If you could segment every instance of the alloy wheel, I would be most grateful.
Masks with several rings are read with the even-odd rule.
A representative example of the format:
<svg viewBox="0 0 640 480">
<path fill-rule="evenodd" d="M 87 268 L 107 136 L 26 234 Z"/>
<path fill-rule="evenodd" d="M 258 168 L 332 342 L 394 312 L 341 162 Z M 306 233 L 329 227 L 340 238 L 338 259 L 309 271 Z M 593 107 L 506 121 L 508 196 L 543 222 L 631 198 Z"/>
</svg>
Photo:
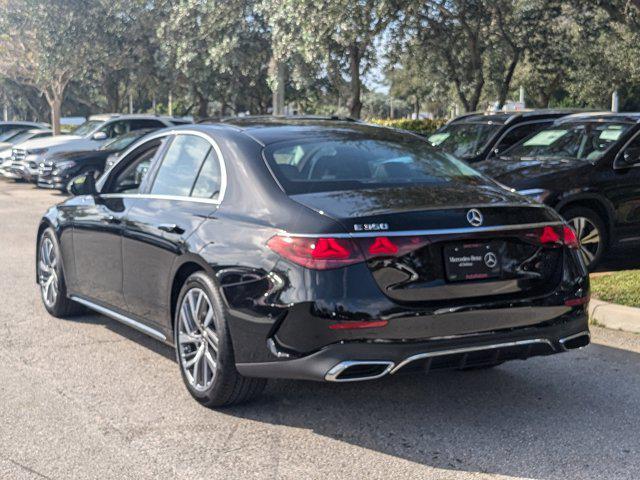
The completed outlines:
<svg viewBox="0 0 640 480">
<path fill-rule="evenodd" d="M 569 222 L 575 232 L 580 244 L 580 253 L 586 265 L 590 265 L 596 257 L 601 247 L 601 235 L 599 230 L 597 227 L 589 218 L 579 216 L 571 219 Z"/>
<path fill-rule="evenodd" d="M 38 268 L 38 275 L 41 292 L 44 303 L 50 308 L 54 306 L 59 293 L 59 282 L 56 270 L 58 259 L 51 239 L 45 236 L 41 242 L 39 255 Z"/>
<path fill-rule="evenodd" d="M 194 287 L 186 292 L 180 305 L 178 327 L 178 348 L 181 365 L 189 385 L 197 391 L 205 391 L 211 386 L 217 371 L 219 337 L 215 329 L 214 310 L 208 296 L 202 288 Z"/>
</svg>

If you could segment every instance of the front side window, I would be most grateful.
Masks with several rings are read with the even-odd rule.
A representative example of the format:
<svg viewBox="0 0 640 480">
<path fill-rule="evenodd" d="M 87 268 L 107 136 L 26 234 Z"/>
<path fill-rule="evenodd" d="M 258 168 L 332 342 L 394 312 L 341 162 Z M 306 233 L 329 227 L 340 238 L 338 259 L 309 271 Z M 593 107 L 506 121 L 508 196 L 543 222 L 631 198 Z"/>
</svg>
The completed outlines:
<svg viewBox="0 0 640 480">
<path fill-rule="evenodd" d="M 563 122 L 546 128 L 505 152 L 505 156 L 522 158 L 523 157 L 533 157 L 545 159 L 568 158 L 589 161 L 596 161 L 631 128 L 631 124 L 625 123 L 603 122 Z"/>
<path fill-rule="evenodd" d="M 72 135 L 85 136 L 91 133 L 103 123 L 102 121 L 94 120 L 89 120 L 78 127 L 72 131 Z"/>
<path fill-rule="evenodd" d="M 101 131 L 105 132 L 108 138 L 115 138 L 125 134 L 130 131 L 130 121 L 124 120 L 115 121 L 104 126 Z"/>
<path fill-rule="evenodd" d="M 505 151 L 512 146 L 529 136 L 539 131 L 544 128 L 549 126 L 552 122 L 538 122 L 534 123 L 513 127 L 502 137 L 494 150 L 494 154 L 498 155 Z"/>
<path fill-rule="evenodd" d="M 488 143 L 497 133 L 501 129 L 501 124 L 489 123 L 474 123 L 460 122 L 447 125 L 429 137 L 428 139 L 431 144 L 441 150 L 462 159 L 469 158 L 479 155 L 486 147 Z"/>
<path fill-rule="evenodd" d="M 325 139 L 315 141 L 311 140 L 303 142 L 288 142 L 271 145 L 265 151 L 265 156 L 269 165 L 280 183 L 288 194 L 412 185 L 417 184 L 439 185 L 457 182 L 476 183 L 486 182 L 480 174 L 464 163 L 450 156 L 435 150 L 423 141 L 411 138 L 402 140 L 352 139 Z"/>
<path fill-rule="evenodd" d="M 204 162 L 212 148 L 211 144 L 204 138 L 193 135 L 177 135 L 168 147 L 158 171 L 150 193 L 155 194 L 177 196 L 190 196 Z"/>
<path fill-rule="evenodd" d="M 108 193 L 120 193 L 131 194 L 138 193 L 143 181 L 149 170 L 151 162 L 161 144 L 157 143 L 151 147 L 134 154 L 130 160 L 126 160 L 127 165 L 123 170 L 118 173 L 111 183 Z"/>
</svg>

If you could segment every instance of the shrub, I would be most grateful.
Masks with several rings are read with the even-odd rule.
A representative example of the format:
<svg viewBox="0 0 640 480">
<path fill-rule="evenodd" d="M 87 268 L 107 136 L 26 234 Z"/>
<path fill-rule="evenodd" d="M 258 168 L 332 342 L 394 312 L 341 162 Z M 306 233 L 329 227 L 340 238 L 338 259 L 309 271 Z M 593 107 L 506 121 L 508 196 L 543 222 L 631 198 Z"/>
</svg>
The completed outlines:
<svg viewBox="0 0 640 480">
<path fill-rule="evenodd" d="M 421 119 L 417 120 L 409 119 L 374 119 L 366 120 L 370 123 L 400 129 L 408 130 L 424 136 L 430 135 L 431 134 L 446 123 L 447 119 Z"/>
</svg>

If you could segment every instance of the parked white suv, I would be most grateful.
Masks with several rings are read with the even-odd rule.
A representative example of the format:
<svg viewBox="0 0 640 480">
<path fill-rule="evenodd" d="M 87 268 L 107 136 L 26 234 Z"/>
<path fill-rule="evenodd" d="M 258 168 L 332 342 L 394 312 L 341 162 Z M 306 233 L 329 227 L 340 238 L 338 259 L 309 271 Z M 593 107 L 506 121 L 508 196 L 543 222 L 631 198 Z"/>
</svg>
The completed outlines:
<svg viewBox="0 0 640 480">
<path fill-rule="evenodd" d="M 152 128 L 156 129 L 192 122 L 167 116 L 145 115 L 139 115 L 104 114 L 91 116 L 87 121 L 72 132 L 72 134 L 32 140 L 16 145 L 12 151 L 12 174 L 27 181 L 36 181 L 38 167 L 50 154 L 70 151 L 89 150 L 97 148 L 107 141 L 131 131 Z"/>
</svg>

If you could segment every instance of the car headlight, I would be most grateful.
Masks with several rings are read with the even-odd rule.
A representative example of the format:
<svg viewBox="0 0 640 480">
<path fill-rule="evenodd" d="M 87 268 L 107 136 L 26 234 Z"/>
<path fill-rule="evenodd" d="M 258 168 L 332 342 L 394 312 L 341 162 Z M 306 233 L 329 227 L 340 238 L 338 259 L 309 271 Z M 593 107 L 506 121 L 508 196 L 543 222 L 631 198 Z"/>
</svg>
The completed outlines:
<svg viewBox="0 0 640 480">
<path fill-rule="evenodd" d="M 550 196 L 551 192 L 549 190 L 539 189 L 526 189 L 517 191 L 518 194 L 526 196 L 540 203 L 544 203 L 546 199 Z"/>
<path fill-rule="evenodd" d="M 39 148 L 41 149 L 36 149 L 30 150 L 26 153 L 29 155 L 33 155 L 37 156 L 45 154 L 48 150 L 48 148 Z"/>
<path fill-rule="evenodd" d="M 63 162 L 58 162 L 54 164 L 54 170 L 58 170 L 58 171 L 67 169 L 75 166 L 77 162 L 71 161 L 61 161 Z"/>
</svg>

